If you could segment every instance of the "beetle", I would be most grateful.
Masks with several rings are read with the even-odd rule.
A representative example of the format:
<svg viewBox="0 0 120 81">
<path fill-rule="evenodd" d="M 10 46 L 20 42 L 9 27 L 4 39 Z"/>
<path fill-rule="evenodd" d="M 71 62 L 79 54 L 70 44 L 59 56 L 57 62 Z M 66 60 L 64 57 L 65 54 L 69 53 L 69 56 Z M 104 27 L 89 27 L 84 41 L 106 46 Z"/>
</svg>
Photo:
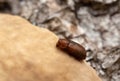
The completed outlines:
<svg viewBox="0 0 120 81">
<path fill-rule="evenodd" d="M 82 60 L 86 58 L 86 51 L 84 47 L 77 43 L 76 42 L 65 39 L 59 39 L 56 45 L 56 47 L 67 53 L 69 55 L 73 57 L 77 60 Z"/>
</svg>

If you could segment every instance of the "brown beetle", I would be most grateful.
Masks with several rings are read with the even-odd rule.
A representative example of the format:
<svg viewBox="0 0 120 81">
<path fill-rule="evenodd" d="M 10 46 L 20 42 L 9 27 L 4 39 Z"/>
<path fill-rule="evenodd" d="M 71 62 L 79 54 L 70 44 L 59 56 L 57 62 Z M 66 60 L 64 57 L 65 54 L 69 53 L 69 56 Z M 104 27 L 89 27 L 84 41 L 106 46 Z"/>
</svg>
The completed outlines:
<svg viewBox="0 0 120 81">
<path fill-rule="evenodd" d="M 86 58 L 86 52 L 84 47 L 79 44 L 75 42 L 64 39 L 59 39 L 56 45 L 58 48 L 66 52 L 71 56 L 78 60 L 82 60 Z"/>
</svg>

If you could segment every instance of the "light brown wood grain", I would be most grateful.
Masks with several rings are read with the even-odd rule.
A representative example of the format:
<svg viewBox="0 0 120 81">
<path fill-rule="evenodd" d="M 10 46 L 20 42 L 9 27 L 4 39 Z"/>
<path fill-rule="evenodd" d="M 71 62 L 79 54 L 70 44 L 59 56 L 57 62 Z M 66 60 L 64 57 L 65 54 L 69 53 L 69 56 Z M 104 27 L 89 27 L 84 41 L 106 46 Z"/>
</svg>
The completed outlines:
<svg viewBox="0 0 120 81">
<path fill-rule="evenodd" d="M 0 14 L 0 81 L 101 81 L 100 79 L 94 70 L 84 61 L 77 61 L 61 51 L 56 48 L 56 42 L 58 41 L 58 37 L 47 29 L 37 27 L 32 25 L 27 21 L 17 16 L 8 15 Z"/>
</svg>

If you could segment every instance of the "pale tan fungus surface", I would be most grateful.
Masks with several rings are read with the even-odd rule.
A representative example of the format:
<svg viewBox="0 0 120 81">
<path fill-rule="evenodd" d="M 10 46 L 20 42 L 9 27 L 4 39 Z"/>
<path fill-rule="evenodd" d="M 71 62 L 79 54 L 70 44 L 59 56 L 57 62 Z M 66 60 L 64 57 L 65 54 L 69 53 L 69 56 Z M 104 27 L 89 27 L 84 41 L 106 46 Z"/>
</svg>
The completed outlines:
<svg viewBox="0 0 120 81">
<path fill-rule="evenodd" d="M 99 77 L 98 77 L 96 73 L 86 62 L 82 61 L 81 62 L 77 61 L 61 51 L 56 48 L 56 42 L 58 41 L 58 37 L 51 32 L 46 29 L 42 28 L 39 28 L 30 24 L 30 23 L 22 18 L 15 16 L 4 14 L 0 14 L 0 81 L 101 81 Z"/>
</svg>

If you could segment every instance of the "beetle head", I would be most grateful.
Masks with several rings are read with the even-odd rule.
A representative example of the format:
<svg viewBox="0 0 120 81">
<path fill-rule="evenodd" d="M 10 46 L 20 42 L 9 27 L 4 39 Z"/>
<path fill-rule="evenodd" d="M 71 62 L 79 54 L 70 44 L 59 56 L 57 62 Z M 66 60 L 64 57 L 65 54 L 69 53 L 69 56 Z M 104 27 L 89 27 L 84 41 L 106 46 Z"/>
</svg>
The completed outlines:
<svg viewBox="0 0 120 81">
<path fill-rule="evenodd" d="M 64 39 L 59 39 L 56 46 L 61 49 L 64 49 L 68 46 L 69 42 L 68 40 Z"/>
</svg>

